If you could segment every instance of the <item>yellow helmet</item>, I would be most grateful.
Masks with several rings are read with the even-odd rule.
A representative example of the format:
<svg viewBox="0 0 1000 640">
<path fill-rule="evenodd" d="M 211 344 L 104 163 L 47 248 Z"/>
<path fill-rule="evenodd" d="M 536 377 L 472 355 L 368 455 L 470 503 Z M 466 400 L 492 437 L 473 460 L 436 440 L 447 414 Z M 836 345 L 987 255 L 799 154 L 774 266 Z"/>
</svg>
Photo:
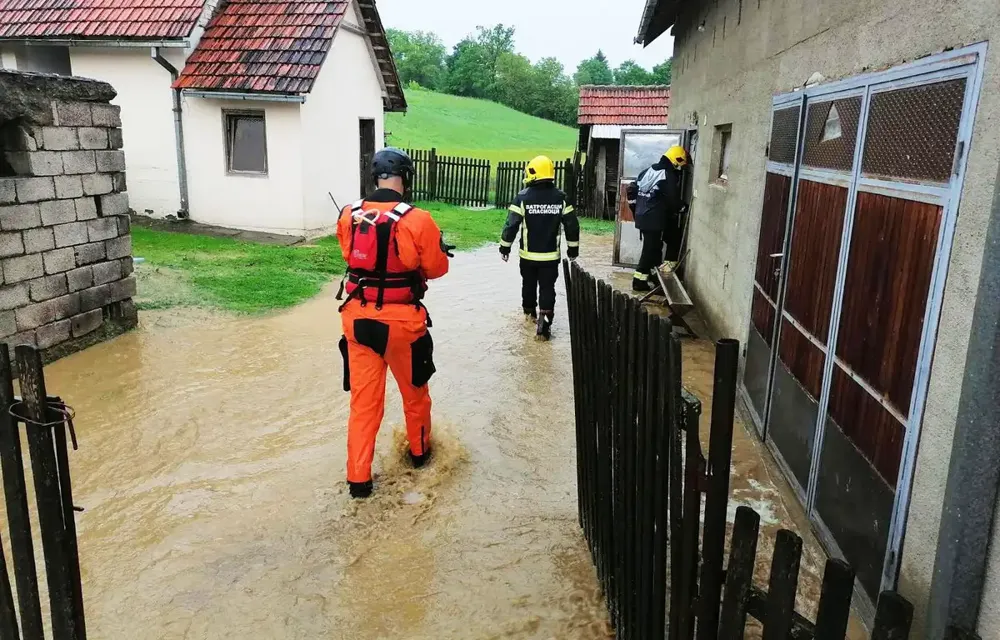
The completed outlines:
<svg viewBox="0 0 1000 640">
<path fill-rule="evenodd" d="M 689 158 L 686 151 L 683 147 L 675 145 L 670 148 L 664 155 L 674 166 L 675 168 L 680 169 L 685 167 L 689 162 Z"/>
<path fill-rule="evenodd" d="M 529 162 L 526 168 L 526 173 L 525 184 L 529 185 L 537 181 L 544 180 L 555 180 L 555 166 L 552 160 L 548 157 L 543 155 L 535 158 Z"/>
</svg>

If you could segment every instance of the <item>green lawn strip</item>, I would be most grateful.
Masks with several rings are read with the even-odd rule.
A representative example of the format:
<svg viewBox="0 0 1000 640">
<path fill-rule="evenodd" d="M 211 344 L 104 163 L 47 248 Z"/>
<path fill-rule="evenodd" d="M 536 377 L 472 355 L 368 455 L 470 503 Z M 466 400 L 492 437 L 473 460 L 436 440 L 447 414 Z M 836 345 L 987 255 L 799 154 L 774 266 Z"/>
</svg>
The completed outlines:
<svg viewBox="0 0 1000 640">
<path fill-rule="evenodd" d="M 137 268 L 139 290 L 137 299 L 141 309 L 161 309 L 176 306 L 206 306 L 241 313 L 256 313 L 291 307 L 318 294 L 325 285 L 344 272 L 345 267 L 336 237 L 323 238 L 305 246 L 287 247 L 249 243 L 228 239 L 152 230 L 134 226 L 132 231 L 135 256 L 144 258 L 146 262 Z M 424 202 L 417 205 L 429 210 L 444 233 L 447 241 L 462 250 L 469 250 L 497 242 L 507 214 L 501 210 L 471 210 L 447 204 Z M 614 228 L 611 222 L 581 219 L 584 233 L 611 234 Z"/>
</svg>

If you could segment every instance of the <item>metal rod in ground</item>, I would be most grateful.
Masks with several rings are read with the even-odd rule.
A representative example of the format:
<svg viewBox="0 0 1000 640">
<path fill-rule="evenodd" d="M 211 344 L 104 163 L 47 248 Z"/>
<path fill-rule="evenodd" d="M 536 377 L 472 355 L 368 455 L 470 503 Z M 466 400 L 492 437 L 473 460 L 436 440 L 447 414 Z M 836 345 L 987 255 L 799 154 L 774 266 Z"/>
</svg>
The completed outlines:
<svg viewBox="0 0 1000 640">
<path fill-rule="evenodd" d="M 53 429 L 57 467 L 61 493 L 62 509 L 66 533 L 67 555 L 70 585 L 73 592 L 74 608 L 76 616 L 76 626 L 80 640 L 85 640 L 86 632 L 81 573 L 80 568 L 74 505 L 66 436 L 66 429 L 61 423 Z M 47 409 L 47 422 L 55 424 L 65 417 L 53 409 Z M 61 402 L 60 398 L 55 398 L 56 402 Z"/>
<path fill-rule="evenodd" d="M 0 410 L 0 464 L 2 470 L 11 548 L 23 640 L 43 640 L 43 628 L 38 581 L 24 473 L 24 465 L 17 421 L 5 410 Z M 15 401 L 10 353 L 7 344 L 0 344 L 0 407 L 10 407 Z"/>
<path fill-rule="evenodd" d="M 739 359 L 740 342 L 733 340 L 721 340 L 716 345 L 714 379 L 708 467 L 708 489 L 706 497 L 702 551 L 702 566 L 699 594 L 700 609 L 699 613 L 698 640 L 715 640 L 719 622 L 719 607 L 722 589 L 724 552 L 726 532 L 730 473 Z"/>
<path fill-rule="evenodd" d="M 52 426 L 39 426 L 47 421 L 47 404 L 40 352 L 29 346 L 20 346 L 15 349 L 25 415 L 38 424 L 27 424 L 28 441 L 49 594 L 52 634 L 56 640 L 76 640 L 82 637 L 77 625 L 65 525 L 64 525 Z"/>
<path fill-rule="evenodd" d="M 654 468 L 651 489 L 653 496 L 652 581 L 651 589 L 650 638 L 664 638 L 666 618 L 666 599 L 667 529 L 669 522 L 668 500 L 669 490 L 669 444 L 672 406 L 670 385 L 671 377 L 669 354 L 671 347 L 672 322 L 658 315 L 657 320 L 659 326 L 656 332 L 657 350 L 656 364 L 657 370 L 656 396 L 654 409 L 653 430 Z"/>
<path fill-rule="evenodd" d="M 672 406 L 669 417 L 668 445 L 669 465 L 668 475 L 669 489 L 670 531 L 670 593 L 671 601 L 669 617 L 669 640 L 679 640 L 681 636 L 683 602 L 681 589 L 685 563 L 683 543 L 683 475 L 682 440 L 683 405 L 682 400 L 682 350 L 679 338 L 674 334 L 669 335 L 670 347 L 668 354 L 670 373 L 669 383 L 665 390 Z"/>
</svg>

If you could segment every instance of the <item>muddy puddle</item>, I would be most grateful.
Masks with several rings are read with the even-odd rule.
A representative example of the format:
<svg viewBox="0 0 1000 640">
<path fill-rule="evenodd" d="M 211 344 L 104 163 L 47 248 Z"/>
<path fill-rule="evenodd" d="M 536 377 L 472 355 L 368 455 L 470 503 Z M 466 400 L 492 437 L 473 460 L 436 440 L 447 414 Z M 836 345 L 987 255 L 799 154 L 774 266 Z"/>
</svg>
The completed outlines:
<svg viewBox="0 0 1000 640">
<path fill-rule="evenodd" d="M 241 638 L 459 639 L 522 638 L 594 639 L 611 637 L 606 613 L 586 546 L 577 524 L 572 378 L 565 298 L 560 291 L 552 343 L 536 343 L 520 312 L 518 265 L 502 263 L 492 247 L 456 257 L 450 275 L 435 284 L 427 301 L 433 320 L 438 372 L 431 384 L 435 411 L 435 457 L 429 468 L 414 472 L 404 460 L 401 404 L 392 383 L 376 457 L 376 495 L 365 503 L 350 501 L 344 483 L 348 395 L 342 392 L 337 307 L 332 291 L 289 312 L 248 319 L 192 310 L 143 313 L 138 331 L 53 364 L 46 371 L 50 391 L 63 395 L 76 408 L 80 451 L 71 454 L 75 501 L 86 510 L 78 519 L 88 629 L 92 638 L 162 639 Z M 761 511 L 767 539 L 781 526 L 796 526 L 757 444 L 738 426 L 734 484 L 736 501 Z M 710 419 L 712 344 L 685 341 L 685 383 L 706 402 L 705 429 Z M 823 555 L 808 541 L 801 608 L 818 592 Z M 584 265 L 609 274 L 610 239 L 593 237 L 584 243 Z"/>
</svg>

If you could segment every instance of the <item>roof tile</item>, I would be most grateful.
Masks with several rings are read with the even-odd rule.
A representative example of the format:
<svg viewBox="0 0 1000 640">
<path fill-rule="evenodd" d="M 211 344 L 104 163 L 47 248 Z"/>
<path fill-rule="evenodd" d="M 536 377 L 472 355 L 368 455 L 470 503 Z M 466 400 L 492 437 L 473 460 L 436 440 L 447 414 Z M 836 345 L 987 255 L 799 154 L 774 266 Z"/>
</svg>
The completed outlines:
<svg viewBox="0 0 1000 640">
<path fill-rule="evenodd" d="M 578 123 L 582 125 L 652 125 L 667 124 L 670 104 L 670 86 L 598 86 L 588 85 L 580 88 L 580 105 L 578 113 Z"/>
<path fill-rule="evenodd" d="M 0 0 L 0 39 L 69 38 L 146 39 L 184 39 L 191 33 L 204 7 L 204 0 Z"/>
</svg>

